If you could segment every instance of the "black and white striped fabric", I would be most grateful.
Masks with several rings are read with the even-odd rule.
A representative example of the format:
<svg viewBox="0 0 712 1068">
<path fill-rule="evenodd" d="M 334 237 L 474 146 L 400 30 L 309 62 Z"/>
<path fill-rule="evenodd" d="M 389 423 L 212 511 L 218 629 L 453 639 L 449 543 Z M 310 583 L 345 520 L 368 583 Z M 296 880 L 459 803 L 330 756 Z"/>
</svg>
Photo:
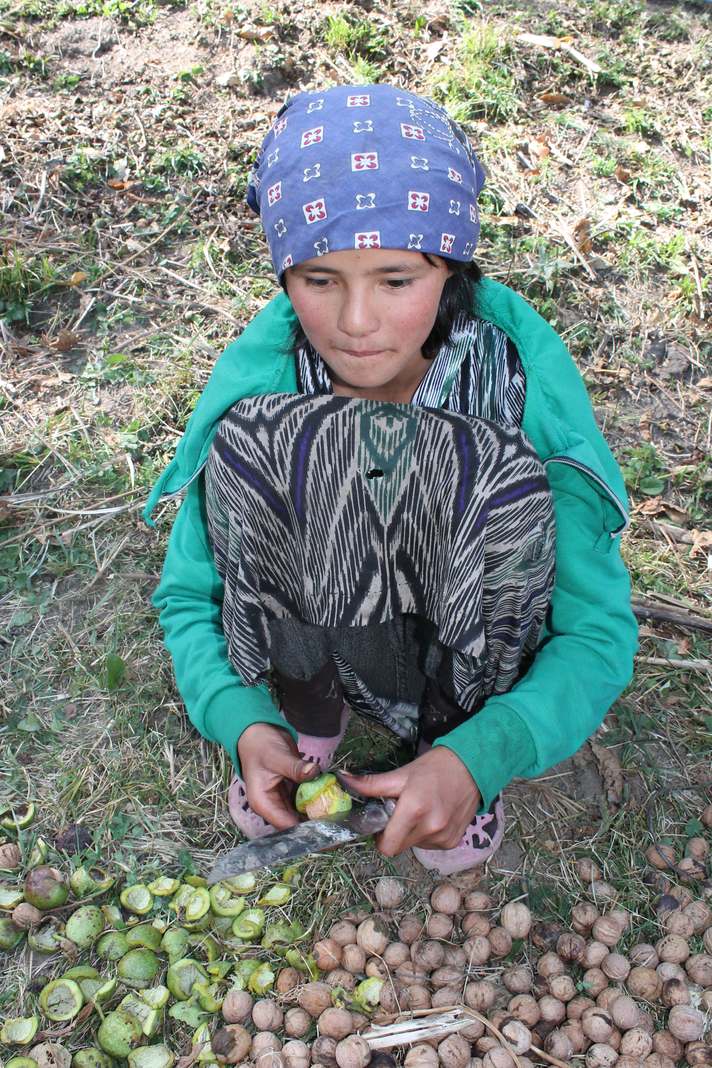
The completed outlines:
<svg viewBox="0 0 712 1068">
<path fill-rule="evenodd" d="M 526 385 L 524 373 L 516 348 L 504 332 L 489 322 L 462 316 L 455 322 L 449 344 L 441 348 L 414 394 L 410 403 L 426 407 L 439 408 L 487 419 L 505 427 L 520 427 L 523 419 Z M 327 364 L 308 342 L 297 352 L 297 378 L 299 392 L 308 395 L 325 395 L 333 393 Z"/>
<path fill-rule="evenodd" d="M 520 430 L 449 410 L 341 397 L 277 394 L 241 400 L 223 418 L 208 459 L 205 478 L 208 523 L 217 569 L 224 582 L 223 624 L 230 660 L 248 686 L 269 679 L 271 668 L 295 676 L 294 666 L 275 662 L 273 637 L 287 620 L 313 660 L 301 678 L 320 671 L 326 660 L 337 666 L 342 698 L 411 742 L 417 731 L 421 693 L 404 700 L 397 680 L 383 681 L 389 654 L 373 636 L 398 619 L 425 619 L 430 635 L 417 660 L 462 715 L 471 715 L 490 694 L 508 690 L 539 640 L 554 578 L 554 524 L 550 493 L 542 465 Z"/>
</svg>

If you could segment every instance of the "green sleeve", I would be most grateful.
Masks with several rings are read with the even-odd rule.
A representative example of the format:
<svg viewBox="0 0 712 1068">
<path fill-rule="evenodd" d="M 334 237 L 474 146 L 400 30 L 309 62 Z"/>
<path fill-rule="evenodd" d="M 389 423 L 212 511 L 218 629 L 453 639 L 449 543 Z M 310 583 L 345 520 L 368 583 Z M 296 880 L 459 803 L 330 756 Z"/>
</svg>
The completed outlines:
<svg viewBox="0 0 712 1068">
<path fill-rule="evenodd" d="M 547 468 L 554 501 L 557 535 L 555 585 L 543 640 L 529 671 L 509 692 L 491 697 L 479 713 L 434 743 L 451 748 L 467 766 L 483 797 L 483 811 L 512 778 L 537 776 L 576 751 L 600 724 L 610 706 L 631 678 L 633 657 L 637 644 L 637 627 L 630 605 L 630 582 L 620 554 L 619 537 L 609 537 L 609 519 L 602 500 L 580 472 L 552 463 Z"/>
<path fill-rule="evenodd" d="M 153 605 L 159 609 L 165 644 L 172 657 L 177 685 L 191 722 L 203 737 L 221 744 L 227 751 L 238 773 L 237 744 L 243 731 L 255 722 L 269 723 L 287 730 L 296 738 L 295 732 L 282 719 L 265 686 L 245 686 L 229 661 L 221 619 L 224 587 L 215 567 L 208 537 L 202 475 L 191 483 L 172 528 L 160 583 L 153 597 Z"/>
</svg>

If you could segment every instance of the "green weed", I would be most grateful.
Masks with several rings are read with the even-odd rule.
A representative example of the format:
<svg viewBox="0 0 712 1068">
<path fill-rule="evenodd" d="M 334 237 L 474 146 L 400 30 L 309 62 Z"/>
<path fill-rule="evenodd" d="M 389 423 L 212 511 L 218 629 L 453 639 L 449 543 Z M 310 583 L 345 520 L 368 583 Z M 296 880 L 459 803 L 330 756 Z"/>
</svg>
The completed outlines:
<svg viewBox="0 0 712 1068">
<path fill-rule="evenodd" d="M 81 75 L 65 73 L 58 76 L 53 80 L 52 85 L 53 90 L 57 91 L 70 90 L 74 89 L 81 81 Z"/>
<path fill-rule="evenodd" d="M 660 455 L 654 445 L 650 443 L 644 443 L 630 449 L 625 453 L 621 469 L 628 489 L 634 493 L 640 493 L 647 496 L 657 496 L 664 492 L 667 485 L 667 480 L 664 476 L 667 472 L 665 461 Z"/>
<path fill-rule="evenodd" d="M 184 8 L 188 0 L 21 0 L 12 5 L 11 14 L 16 19 L 36 19 L 49 20 L 51 24 L 63 19 L 99 17 L 114 18 L 130 26 L 139 27 L 149 25 L 153 23 L 161 7 L 174 8 Z"/>
<path fill-rule="evenodd" d="M 157 173 L 163 173 L 184 176 L 196 176 L 207 168 L 207 162 L 202 154 L 186 145 L 169 149 L 161 154 L 154 162 L 154 167 Z"/>
<path fill-rule="evenodd" d="M 456 62 L 434 81 L 432 88 L 434 96 L 444 104 L 455 119 L 462 122 L 481 117 L 494 122 L 504 122 L 518 112 L 520 103 L 511 66 L 511 49 L 502 39 L 495 27 L 483 21 L 466 28 L 459 47 Z"/>
<path fill-rule="evenodd" d="M 668 10 L 656 12 L 652 12 L 647 15 L 645 22 L 646 31 L 651 31 L 656 37 L 668 42 L 677 42 L 688 41 L 690 37 L 688 29 L 677 15 Z"/>
<path fill-rule="evenodd" d="M 640 107 L 630 107 L 623 110 L 623 125 L 626 132 L 630 134 L 635 134 L 645 137 L 654 137 L 659 136 L 659 131 L 653 119 L 645 109 Z"/>
<path fill-rule="evenodd" d="M 357 18 L 349 14 L 327 15 L 323 28 L 323 38 L 328 47 L 353 59 L 360 57 L 366 60 L 376 60 L 383 59 L 386 53 L 387 41 L 384 35 L 368 20 Z"/>
<path fill-rule="evenodd" d="M 593 30 L 599 31 L 604 30 L 610 33 L 618 33 L 637 24 L 645 9 L 645 5 L 637 0 L 595 0 L 588 7 L 587 20 Z"/>
<path fill-rule="evenodd" d="M 26 257 L 15 249 L 8 247 L 0 251 L 0 319 L 10 322 L 29 322 L 29 313 L 35 301 L 56 283 L 58 277 L 56 269 L 50 259 L 44 255 Z"/>
</svg>

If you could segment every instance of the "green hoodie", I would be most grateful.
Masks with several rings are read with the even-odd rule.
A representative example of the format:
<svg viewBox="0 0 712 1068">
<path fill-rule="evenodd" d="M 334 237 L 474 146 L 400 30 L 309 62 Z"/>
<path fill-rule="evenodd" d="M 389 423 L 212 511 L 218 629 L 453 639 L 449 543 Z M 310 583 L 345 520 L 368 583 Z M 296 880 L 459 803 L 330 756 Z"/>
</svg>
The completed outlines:
<svg viewBox="0 0 712 1068">
<path fill-rule="evenodd" d="M 486 278 L 477 287 L 477 316 L 505 330 L 516 346 L 527 378 L 523 429 L 546 467 L 553 495 L 557 528 L 556 581 L 546 627 L 536 659 L 521 680 L 508 693 L 490 697 L 478 714 L 435 742 L 453 750 L 467 766 L 482 794 L 484 808 L 515 776 L 534 777 L 573 753 L 594 731 L 631 676 L 638 631 L 630 605 L 630 587 L 617 536 L 627 523 L 625 490 L 620 472 L 596 424 L 583 382 L 560 337 L 523 299 L 505 286 Z M 161 580 L 153 598 L 174 664 L 178 687 L 195 728 L 206 738 L 223 744 L 239 772 L 236 746 L 243 731 L 257 721 L 287 729 L 264 684 L 246 688 L 229 662 L 221 619 L 223 584 L 216 571 L 208 538 L 202 472 L 217 426 L 227 410 L 241 398 L 296 391 L 295 363 L 289 347 L 295 316 L 287 296 L 279 293 L 220 357 L 191 417 L 173 459 L 153 489 L 143 515 L 148 523 L 160 499 L 186 493 L 172 530 Z"/>
</svg>

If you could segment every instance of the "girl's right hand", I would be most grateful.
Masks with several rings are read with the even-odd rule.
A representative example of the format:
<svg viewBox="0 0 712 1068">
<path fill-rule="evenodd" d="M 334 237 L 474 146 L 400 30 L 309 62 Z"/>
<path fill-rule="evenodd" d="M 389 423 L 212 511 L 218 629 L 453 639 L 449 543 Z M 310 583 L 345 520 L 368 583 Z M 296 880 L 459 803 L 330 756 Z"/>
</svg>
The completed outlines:
<svg viewBox="0 0 712 1068">
<path fill-rule="evenodd" d="M 292 802 L 294 790 L 292 786 L 314 778 L 321 772 L 317 762 L 302 759 L 297 749 L 296 743 L 288 732 L 270 724 L 257 723 L 247 727 L 240 737 L 237 748 L 249 805 L 259 815 L 278 830 L 283 830 L 296 825 L 300 821 Z"/>
</svg>

